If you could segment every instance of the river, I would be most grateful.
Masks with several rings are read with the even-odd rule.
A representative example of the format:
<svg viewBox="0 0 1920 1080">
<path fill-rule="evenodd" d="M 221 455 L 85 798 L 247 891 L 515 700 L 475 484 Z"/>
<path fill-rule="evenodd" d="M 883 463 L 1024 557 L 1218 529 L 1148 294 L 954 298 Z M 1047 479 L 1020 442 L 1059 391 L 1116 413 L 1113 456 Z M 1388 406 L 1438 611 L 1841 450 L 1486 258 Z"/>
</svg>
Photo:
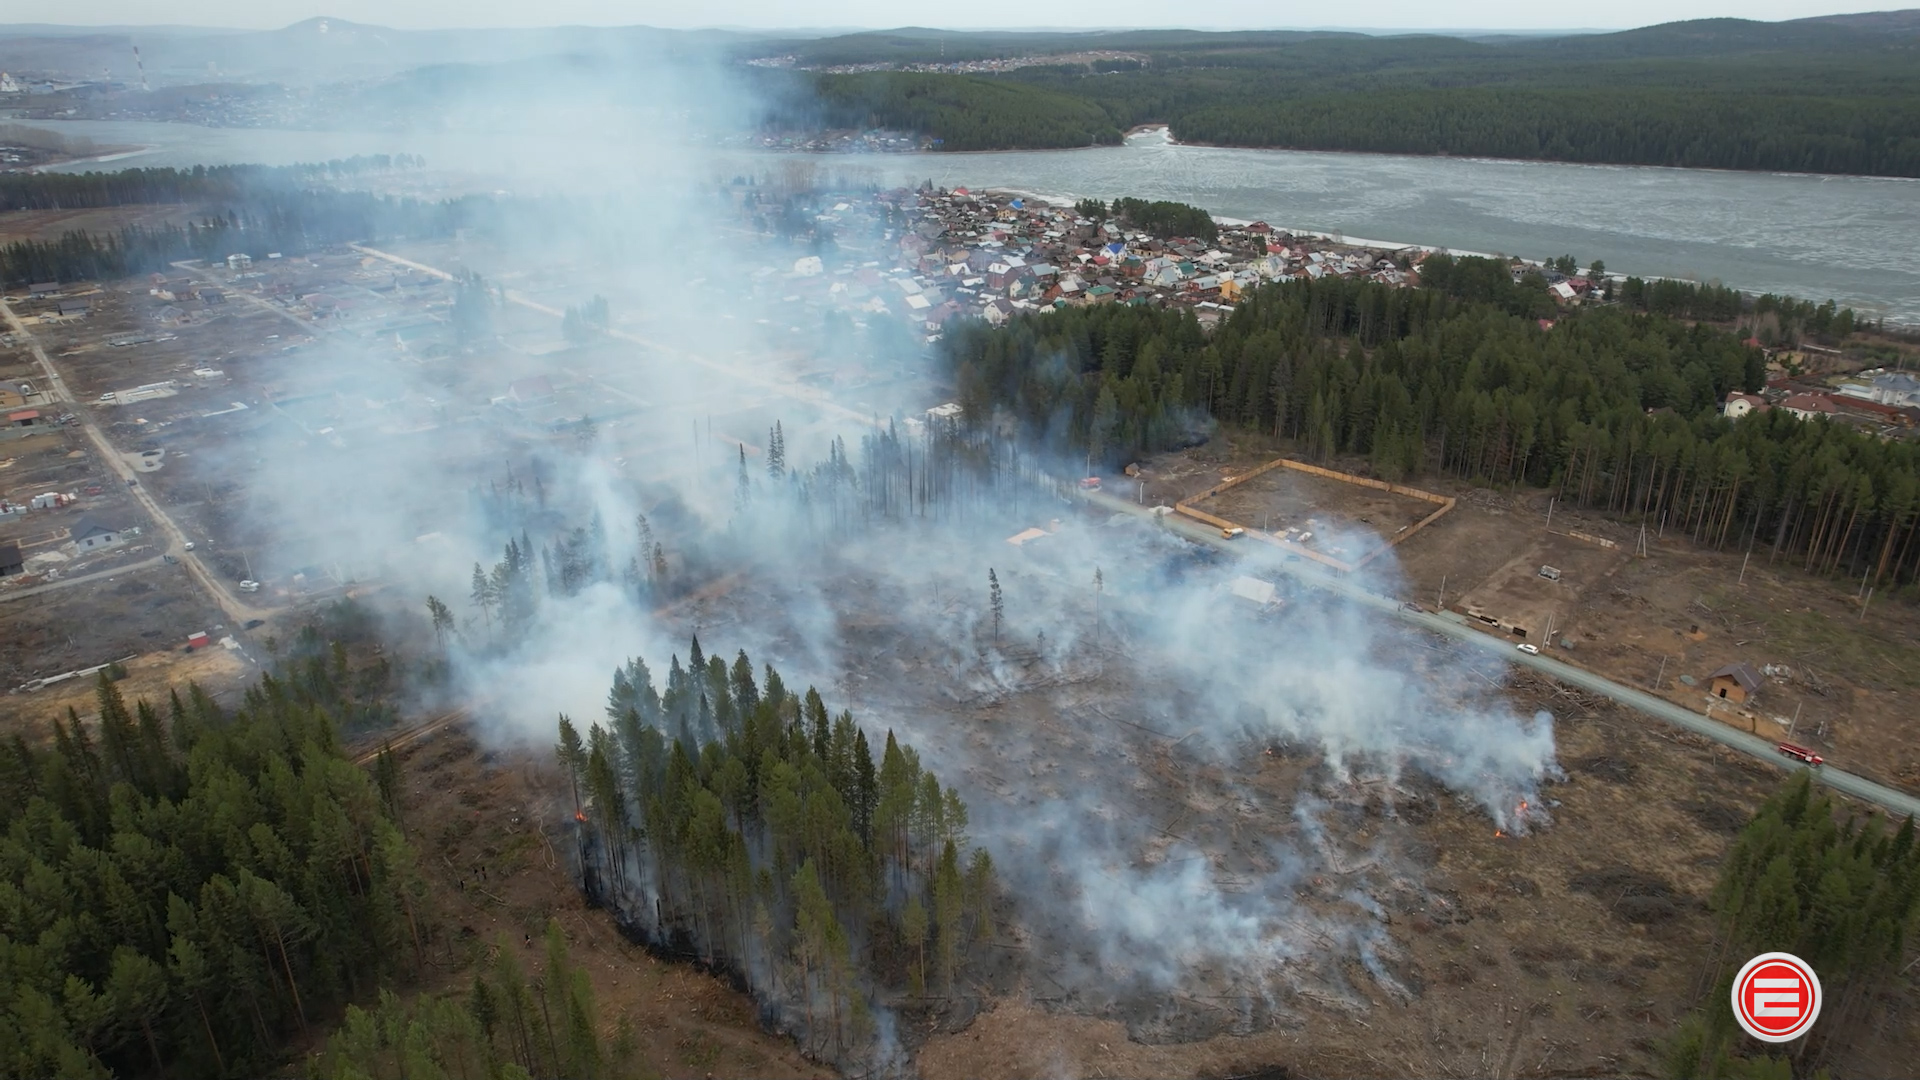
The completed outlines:
<svg viewBox="0 0 1920 1080">
<path fill-rule="evenodd" d="M 1373 240 L 1541 258 L 1572 254 L 1584 265 L 1601 258 L 1612 272 L 1721 282 L 1744 290 L 1836 299 L 1875 317 L 1920 326 L 1920 181 L 1911 180 L 1361 154 L 1251 150 L 1177 145 L 1158 129 L 1135 133 L 1121 147 L 1064 151 L 807 157 L 805 161 L 827 172 L 865 174 L 885 182 L 1000 187 L 1064 197 L 1124 195 L 1195 203 L 1218 215 Z M 413 152 L 441 169 L 502 173 L 504 161 L 541 166 L 538 182 L 562 183 L 599 174 L 590 165 L 609 161 L 608 147 L 587 147 L 575 134 L 229 129 L 142 122 L 36 121 L 35 125 L 95 139 L 96 144 L 149 147 L 104 167 L 313 161 L 361 154 Z M 711 164 L 718 170 L 765 168 L 772 155 L 720 150 Z"/>
</svg>

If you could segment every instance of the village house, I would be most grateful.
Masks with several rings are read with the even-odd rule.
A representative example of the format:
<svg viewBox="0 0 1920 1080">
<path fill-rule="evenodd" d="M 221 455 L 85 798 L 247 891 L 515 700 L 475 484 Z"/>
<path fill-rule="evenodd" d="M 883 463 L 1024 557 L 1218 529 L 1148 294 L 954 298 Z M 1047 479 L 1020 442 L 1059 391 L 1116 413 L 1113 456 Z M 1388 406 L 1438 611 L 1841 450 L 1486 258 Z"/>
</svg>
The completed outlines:
<svg viewBox="0 0 1920 1080">
<path fill-rule="evenodd" d="M 1761 684 L 1760 674 L 1746 663 L 1735 662 L 1726 665 L 1709 675 L 1709 692 L 1713 697 L 1726 700 L 1736 705 L 1748 702 L 1757 692 Z"/>
<path fill-rule="evenodd" d="M 1731 390 L 1727 395 L 1723 403 L 1722 412 L 1725 418 L 1736 419 L 1757 411 L 1765 411 L 1769 407 L 1764 397 Z"/>
<path fill-rule="evenodd" d="M 70 529 L 70 538 L 81 551 L 101 550 L 113 547 L 123 542 L 123 535 L 121 530 L 91 518 L 83 518 Z"/>
<path fill-rule="evenodd" d="M 1809 393 L 1800 393 L 1788 397 L 1779 403 L 1779 407 L 1787 411 L 1800 420 L 1808 420 L 1818 416 L 1833 417 L 1838 411 L 1834 404 L 1826 395 Z"/>
</svg>

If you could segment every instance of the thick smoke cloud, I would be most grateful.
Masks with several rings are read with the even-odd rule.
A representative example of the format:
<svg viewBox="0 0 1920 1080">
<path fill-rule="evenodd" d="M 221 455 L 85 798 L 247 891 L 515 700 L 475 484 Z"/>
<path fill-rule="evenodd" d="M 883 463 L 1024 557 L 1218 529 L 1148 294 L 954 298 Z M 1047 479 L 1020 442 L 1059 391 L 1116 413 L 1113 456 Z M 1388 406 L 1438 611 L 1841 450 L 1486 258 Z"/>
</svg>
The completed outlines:
<svg viewBox="0 0 1920 1080">
<path fill-rule="evenodd" d="M 1422 894 L 1420 862 L 1395 826 L 1401 806 L 1457 798 L 1509 833 L 1546 824 L 1539 786 L 1557 775 L 1551 717 L 1518 714 L 1498 691 L 1502 665 L 1463 656 L 1293 581 L 1278 567 L 1213 560 L 1143 519 L 1087 517 L 1039 480 L 1077 470 L 980 443 L 1012 463 L 997 476 L 875 512 L 870 488 L 769 475 L 767 427 L 780 422 L 794 473 L 846 453 L 845 473 L 858 480 L 869 461 L 863 441 L 889 429 L 923 464 L 936 446 L 900 402 L 939 403 L 912 353 L 897 358 L 901 382 L 830 399 L 795 380 L 797 360 L 830 370 L 847 345 L 781 290 L 803 248 L 752 236 L 720 192 L 742 158 L 717 150 L 709 119 L 754 110 L 716 71 L 662 58 L 623 74 L 622 95 L 669 105 L 603 112 L 604 97 L 533 96 L 528 102 L 583 144 L 573 159 L 495 163 L 508 188 L 546 200 L 461 254 L 492 285 L 556 309 L 609 296 L 614 337 L 582 352 L 531 346 L 541 316 L 508 303 L 492 316 L 513 334 L 442 360 L 349 330 L 323 332 L 291 362 L 331 372 L 337 388 L 377 387 L 431 420 L 404 433 L 374 423 L 328 437 L 306 427 L 260 446 L 252 509 L 285 537 L 279 565 L 345 565 L 413 613 L 431 592 L 459 613 L 454 695 L 473 702 L 483 735 L 504 744 L 550 747 L 557 713 L 598 720 L 614 668 L 637 655 L 661 671 L 693 631 L 723 657 L 741 649 L 851 709 L 876 743 L 892 727 L 970 801 L 973 838 L 993 852 L 1030 954 L 1029 987 L 1089 1009 L 1126 1009 L 1145 1038 L 1190 1032 L 1191 999 L 1209 997 L 1234 1031 L 1277 1022 L 1297 995 L 1358 1008 L 1368 997 L 1348 974 L 1356 963 L 1380 994 L 1406 994 L 1385 905 Z M 510 541 L 544 549 L 575 528 L 591 528 L 604 573 L 570 595 L 542 597 L 527 628 L 508 641 L 466 599 L 472 565 L 492 566 Z M 477 391 L 540 375 L 589 403 L 598 420 L 591 441 L 499 436 L 499 413 Z M 646 566 L 641 516 L 669 556 L 674 590 L 645 600 L 622 576 L 631 562 Z M 798 192 L 818 178 L 806 161 L 756 161 L 768 187 Z M 1261 612 L 1226 590 L 1240 573 L 1279 582 L 1283 602 Z M 997 634 L 987 598 L 989 569 L 1003 586 L 1006 616 Z M 1018 549 L 1006 536 L 1057 519 L 1058 531 Z M 485 102 L 457 110 L 460 124 L 485 123 Z M 887 316 L 874 315 L 861 341 L 884 340 Z M 1391 569 L 1377 571 L 1370 587 L 1392 591 Z M 824 250 L 829 271 L 852 258 Z"/>
</svg>

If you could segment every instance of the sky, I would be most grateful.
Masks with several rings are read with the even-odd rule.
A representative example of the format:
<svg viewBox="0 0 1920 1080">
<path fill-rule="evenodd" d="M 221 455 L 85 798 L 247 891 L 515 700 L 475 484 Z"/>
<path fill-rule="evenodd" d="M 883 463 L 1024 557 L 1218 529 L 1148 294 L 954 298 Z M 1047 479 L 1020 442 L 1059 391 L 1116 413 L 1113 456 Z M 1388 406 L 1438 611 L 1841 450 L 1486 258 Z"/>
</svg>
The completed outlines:
<svg viewBox="0 0 1920 1080">
<path fill-rule="evenodd" d="M 1036 27 L 1032 0 L 974 0 L 966 4 L 918 8 L 887 0 L 841 0 L 800 6 L 784 0 L 709 0 L 695 5 L 654 0 L 424 0 L 179 0 L 160 6 L 149 0 L 65 0 L 55 5 L 12 4 L 3 22 L 49 22 L 69 25 L 160 24 L 272 29 L 318 15 L 402 28 L 644 24 L 672 28 L 887 28 L 915 24 L 958 29 Z M 1335 26 L 1358 29 L 1534 29 L 1623 28 L 1686 19 L 1732 16 L 1771 21 L 1864 10 L 1858 0 L 1636 0 L 1579 8 L 1521 0 L 1379 0 L 1362 8 L 1307 7 L 1264 0 L 1217 0 L 1209 5 L 1171 6 L 1160 0 L 1107 0 L 1093 9 L 1056 8 L 1045 19 L 1097 13 L 1100 22 L 1040 24 L 1052 28 L 1176 26 L 1203 29 L 1297 29 Z"/>
</svg>

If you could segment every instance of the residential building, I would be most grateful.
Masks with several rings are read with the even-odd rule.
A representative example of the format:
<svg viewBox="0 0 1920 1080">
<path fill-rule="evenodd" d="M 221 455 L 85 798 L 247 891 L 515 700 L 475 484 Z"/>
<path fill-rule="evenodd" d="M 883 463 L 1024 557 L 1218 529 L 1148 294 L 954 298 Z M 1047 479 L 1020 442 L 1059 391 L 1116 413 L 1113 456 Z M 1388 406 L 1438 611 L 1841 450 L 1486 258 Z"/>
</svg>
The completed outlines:
<svg viewBox="0 0 1920 1080">
<path fill-rule="evenodd" d="M 91 518 L 83 518 L 70 529 L 70 538 L 81 551 L 99 550 L 116 546 L 122 542 L 124 538 L 121 530 Z"/>
<path fill-rule="evenodd" d="M 1709 676 L 1709 691 L 1712 696 L 1737 704 L 1744 704 L 1756 694 L 1761 684 L 1761 678 L 1758 672 L 1745 663 L 1735 662 L 1722 667 Z"/>
<path fill-rule="evenodd" d="M 1799 393 L 1784 399 L 1779 406 L 1801 420 L 1807 420 L 1819 416 L 1832 417 L 1837 411 L 1835 405 L 1825 394 Z"/>
</svg>

